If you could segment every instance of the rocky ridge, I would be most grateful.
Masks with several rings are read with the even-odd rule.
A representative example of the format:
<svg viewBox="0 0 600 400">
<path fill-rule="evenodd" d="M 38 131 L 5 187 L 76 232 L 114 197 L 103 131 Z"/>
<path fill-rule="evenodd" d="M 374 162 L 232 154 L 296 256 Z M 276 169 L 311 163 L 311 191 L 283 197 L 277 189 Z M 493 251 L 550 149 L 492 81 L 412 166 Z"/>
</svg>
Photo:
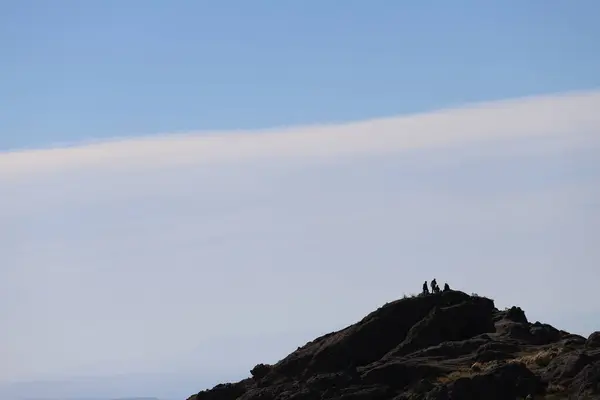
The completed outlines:
<svg viewBox="0 0 600 400">
<path fill-rule="evenodd" d="M 458 291 L 448 291 L 442 293 L 409 297 L 386 304 L 354 324 L 311 341 L 273 365 L 258 364 L 251 371 L 251 377 L 236 383 L 221 384 L 191 396 L 188 400 L 452 400 L 486 399 L 490 400 L 541 399 L 600 399 L 600 332 L 595 332 L 587 338 L 560 330 L 541 322 L 530 323 L 522 309 L 514 307 L 499 311 L 491 299 Z"/>
</svg>

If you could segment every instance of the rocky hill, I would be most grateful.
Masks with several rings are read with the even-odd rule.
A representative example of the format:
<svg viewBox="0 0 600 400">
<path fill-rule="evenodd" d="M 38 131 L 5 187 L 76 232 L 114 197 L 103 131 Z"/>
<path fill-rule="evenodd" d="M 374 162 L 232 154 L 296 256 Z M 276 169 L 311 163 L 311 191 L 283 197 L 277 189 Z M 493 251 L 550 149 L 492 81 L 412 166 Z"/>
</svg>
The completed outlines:
<svg viewBox="0 0 600 400">
<path fill-rule="evenodd" d="M 511 399 L 600 399 L 600 332 L 595 332 L 588 338 L 562 331 L 541 322 L 530 323 L 519 307 L 502 310 L 496 309 L 493 300 L 457 291 L 448 292 L 404 298 L 384 305 L 355 324 L 313 340 L 273 365 L 259 364 L 251 370 L 252 377 L 236 383 L 223 384 L 191 396 L 188 400 L 297 400 L 343 399 L 348 400 L 382 400 Z"/>
</svg>

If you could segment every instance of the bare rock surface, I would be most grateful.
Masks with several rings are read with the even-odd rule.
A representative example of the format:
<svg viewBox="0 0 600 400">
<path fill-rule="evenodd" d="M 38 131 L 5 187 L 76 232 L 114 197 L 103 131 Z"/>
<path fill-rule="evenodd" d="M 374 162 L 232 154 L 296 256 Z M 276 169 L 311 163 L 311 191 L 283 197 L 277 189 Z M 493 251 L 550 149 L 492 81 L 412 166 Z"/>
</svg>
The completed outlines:
<svg viewBox="0 0 600 400">
<path fill-rule="evenodd" d="M 494 400 L 537 399 L 600 399 L 600 333 L 596 332 L 586 338 L 563 331 L 539 322 L 530 323 L 520 307 L 497 310 L 492 299 L 469 295 L 460 291 L 446 291 L 439 293 L 406 298 L 386 304 L 354 324 L 311 341 L 272 365 L 258 363 L 251 371 L 251 377 L 236 383 L 221 384 L 191 396 L 188 400 L 465 400 L 487 399 Z"/>
</svg>

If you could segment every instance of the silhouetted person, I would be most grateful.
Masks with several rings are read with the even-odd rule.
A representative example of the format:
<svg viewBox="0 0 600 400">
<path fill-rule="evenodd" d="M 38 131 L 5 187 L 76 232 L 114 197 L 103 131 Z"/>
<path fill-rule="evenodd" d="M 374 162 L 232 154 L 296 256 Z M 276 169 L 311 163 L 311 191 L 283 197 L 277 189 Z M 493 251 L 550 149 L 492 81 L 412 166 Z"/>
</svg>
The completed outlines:
<svg viewBox="0 0 600 400">
<path fill-rule="evenodd" d="M 432 293 L 437 293 L 439 290 L 435 277 L 431 282 L 431 289 Z"/>
<path fill-rule="evenodd" d="M 428 287 L 427 281 L 426 280 L 423 284 L 422 292 L 424 295 L 428 295 L 430 293 Z"/>
<path fill-rule="evenodd" d="M 446 283 L 445 282 L 443 291 L 446 292 L 451 290 L 448 284 Z"/>
</svg>

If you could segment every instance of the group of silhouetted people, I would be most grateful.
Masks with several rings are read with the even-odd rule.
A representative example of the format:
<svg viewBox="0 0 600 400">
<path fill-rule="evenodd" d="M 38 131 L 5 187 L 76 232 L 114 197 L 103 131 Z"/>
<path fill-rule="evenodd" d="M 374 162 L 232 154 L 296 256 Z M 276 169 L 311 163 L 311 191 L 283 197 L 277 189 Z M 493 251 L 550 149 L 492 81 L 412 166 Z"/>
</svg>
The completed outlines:
<svg viewBox="0 0 600 400">
<path fill-rule="evenodd" d="M 440 293 L 440 289 L 435 278 L 431 281 L 431 293 L 430 291 L 428 287 L 428 283 L 426 280 L 423 284 L 422 294 L 425 295 L 432 293 L 435 294 Z M 446 283 L 445 282 L 443 291 L 445 292 L 451 290 L 448 284 Z"/>
</svg>

